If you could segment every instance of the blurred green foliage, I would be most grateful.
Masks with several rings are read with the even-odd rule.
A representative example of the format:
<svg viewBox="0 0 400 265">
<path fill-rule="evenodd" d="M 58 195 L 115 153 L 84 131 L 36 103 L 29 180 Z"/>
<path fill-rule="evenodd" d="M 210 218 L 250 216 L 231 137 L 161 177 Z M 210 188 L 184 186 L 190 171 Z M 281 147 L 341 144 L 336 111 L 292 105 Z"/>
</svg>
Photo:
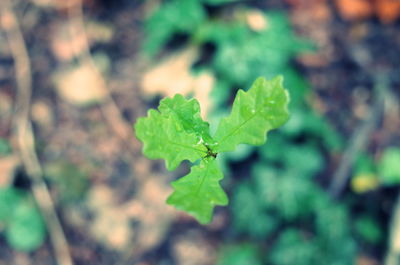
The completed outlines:
<svg viewBox="0 0 400 265">
<path fill-rule="evenodd" d="M 279 237 L 273 247 L 271 253 L 272 254 L 266 257 L 274 264 L 280 264 L 284 265 L 295 264 L 302 265 L 315 264 L 315 260 L 313 257 L 317 251 L 317 247 L 312 240 L 308 239 L 306 235 L 301 234 L 301 232 L 297 230 L 293 229 L 287 229 L 281 233 Z"/>
<path fill-rule="evenodd" d="M 45 169 L 46 177 L 51 183 L 59 193 L 59 198 L 65 203 L 72 203 L 81 201 L 85 196 L 89 186 L 89 178 L 86 172 L 73 163 L 66 161 L 55 161 L 47 164 Z"/>
<path fill-rule="evenodd" d="M 6 188 L 0 188 L 0 224 L 3 228 L 5 237 L 9 245 L 15 249 L 21 251 L 33 251 L 43 244 L 46 234 L 45 225 L 40 213 L 27 192 L 11 187 Z"/>
<path fill-rule="evenodd" d="M 266 24 L 264 29 L 256 31 L 250 28 L 245 18 L 252 11 L 239 5 L 236 11 L 232 11 L 232 17 L 219 17 L 208 13 L 205 4 L 212 4 L 220 5 L 230 1 L 190 0 L 186 1 L 172 0 L 164 3 L 149 16 L 145 23 L 145 40 L 142 46 L 143 52 L 151 56 L 157 55 L 174 37 L 185 35 L 189 40 L 189 44 L 204 47 L 214 46 L 215 50 L 211 60 L 206 62 L 201 66 L 212 70 L 217 77 L 217 83 L 214 89 L 213 96 L 215 101 L 226 103 L 232 93 L 231 89 L 241 87 L 250 87 L 252 81 L 261 76 L 271 78 L 277 75 L 284 75 L 286 84 L 292 97 L 292 104 L 297 106 L 302 95 L 306 88 L 304 80 L 293 68 L 290 63 L 294 56 L 299 53 L 313 49 L 311 43 L 296 36 L 291 28 L 288 18 L 284 13 L 275 11 L 261 14 Z M 213 52 L 206 49 L 206 53 Z"/>
<path fill-rule="evenodd" d="M 382 151 L 382 154 L 376 159 L 366 152 L 362 152 L 358 154 L 353 170 L 353 176 L 351 182 L 353 191 L 357 193 L 363 193 L 374 190 L 378 188 L 400 185 L 400 148 L 396 147 L 388 147 Z"/>
<path fill-rule="evenodd" d="M 11 153 L 11 147 L 9 143 L 6 139 L 0 138 L 0 156 L 7 155 Z"/>
<path fill-rule="evenodd" d="M 292 31 L 287 18 L 283 13 L 277 12 L 270 12 L 263 15 L 268 24 L 264 30 L 256 32 L 251 30 L 245 23 L 236 22 L 231 24 L 222 22 L 216 23 L 209 25 L 209 30 L 204 29 L 201 37 L 196 38 L 203 43 L 212 43 L 217 47 L 213 61 L 211 65 L 218 77 L 223 79 L 233 85 L 248 87 L 249 81 L 261 75 L 271 77 L 280 74 L 284 74 L 290 71 L 289 63 L 293 56 L 299 52 L 310 49 L 311 45 L 295 36 Z M 295 77 L 289 74 L 284 77 L 292 83 Z"/>
<path fill-rule="evenodd" d="M 153 56 L 161 50 L 163 46 L 177 34 L 181 34 L 185 33 L 188 34 L 201 25 L 206 19 L 206 13 L 200 1 L 196 0 L 187 0 L 183 1 L 179 0 L 174 0 L 164 3 L 162 7 L 154 11 L 147 20 L 145 26 L 146 38 L 144 42 L 143 48 L 146 53 Z"/>
<path fill-rule="evenodd" d="M 237 244 L 232 244 L 232 238 L 227 242 L 228 246 L 222 245 L 218 264 L 239 264 L 235 260 L 250 260 L 252 264 L 271 264 L 275 265 L 298 264 L 335 264 L 339 265 L 354 264 L 357 253 L 365 245 L 375 245 L 383 240 L 382 225 L 372 211 L 358 212 L 357 219 L 350 215 L 354 202 L 350 200 L 333 201 L 320 183 L 326 183 L 329 164 L 335 154 L 342 151 L 345 142 L 328 120 L 310 106 L 308 102 L 311 93 L 308 83 L 292 63 L 298 54 L 313 51 L 313 45 L 308 41 L 296 36 L 285 13 L 281 11 L 261 11 L 245 1 L 218 1 L 192 0 L 192 13 L 196 19 L 186 24 L 184 29 L 165 19 L 157 21 L 159 27 L 167 30 L 161 42 L 155 37 L 158 33 L 147 30 L 144 51 L 153 56 L 167 52 L 170 47 L 166 44 L 178 35 L 185 36 L 178 47 L 189 45 L 200 47 L 203 53 L 194 68 L 211 70 L 217 80 L 210 97 L 216 108 L 210 113 L 211 129 L 216 126 L 212 123 L 225 114 L 237 88 L 248 87 L 256 75 L 270 77 L 280 73 L 285 79 L 284 86 L 289 90 L 291 97 L 290 109 L 291 115 L 289 122 L 278 131 L 269 134 L 267 144 L 261 147 L 239 146 L 235 152 L 218 155 L 219 164 L 230 178 L 225 182 L 231 189 L 231 231 Z M 399 184 L 399 168 L 400 152 L 392 149 L 385 152 L 376 164 L 368 155 L 358 161 L 355 168 L 365 176 L 374 176 L 366 185 L 376 185 L 377 181 L 391 185 Z M 174 21 L 185 21 L 184 6 L 178 1 L 165 1 L 147 20 L 146 25 L 155 24 L 155 14 L 166 17 L 169 11 L 165 7 L 174 4 Z M 248 15 L 255 10 L 265 19 L 265 27 L 253 29 L 247 21 Z M 210 7 L 210 2 L 216 3 Z"/>
<path fill-rule="evenodd" d="M 388 185 L 393 185 L 400 184 L 400 148 L 396 148 L 392 147 L 393 148 L 388 148 L 384 150 L 382 156 L 377 165 L 377 169 L 380 180 L 383 184 Z"/>
<path fill-rule="evenodd" d="M 257 246 L 250 244 L 237 244 L 239 245 L 226 246 L 221 250 L 219 258 L 216 265 L 261 265 L 260 259 L 260 255 L 258 252 Z"/>
<path fill-rule="evenodd" d="M 330 200 L 328 196 L 311 178 L 307 170 L 298 169 L 294 171 L 287 171 L 256 163 L 253 171 L 251 180 L 236 186 L 232 203 L 232 212 L 235 230 L 238 235 L 246 235 L 255 240 L 268 239 L 272 240 L 279 230 L 279 236 L 269 251 L 268 261 L 274 264 L 352 264 L 352 258 L 355 253 L 355 243 L 351 236 L 350 225 L 347 208 Z"/>
<path fill-rule="evenodd" d="M 375 219 L 370 216 L 360 216 L 355 222 L 355 229 L 358 235 L 365 241 L 372 244 L 377 244 L 383 238 L 383 234 L 382 230 L 379 226 L 379 225 L 375 220 Z"/>
</svg>

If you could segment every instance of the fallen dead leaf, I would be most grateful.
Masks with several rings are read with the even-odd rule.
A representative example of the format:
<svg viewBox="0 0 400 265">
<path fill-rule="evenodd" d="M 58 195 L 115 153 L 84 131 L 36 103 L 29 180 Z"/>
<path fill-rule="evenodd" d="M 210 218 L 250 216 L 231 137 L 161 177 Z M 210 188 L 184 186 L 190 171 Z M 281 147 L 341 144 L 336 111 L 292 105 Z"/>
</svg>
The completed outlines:
<svg viewBox="0 0 400 265">
<path fill-rule="evenodd" d="M 398 131 L 399 127 L 400 129 L 400 104 L 398 100 L 397 100 L 395 96 L 391 97 L 390 96 L 386 98 L 385 103 L 385 108 L 384 115 L 383 126 L 385 133 L 391 133 L 394 135 L 399 132 Z"/>
<path fill-rule="evenodd" d="M 329 64 L 329 62 L 336 56 L 332 53 L 334 51 L 331 38 L 331 27 L 332 11 L 327 1 L 328 0 L 287 0 L 285 1 L 293 7 L 290 10 L 291 14 L 290 18 L 294 25 L 296 25 L 296 29 L 304 38 L 309 39 L 319 48 L 315 51 L 298 55 L 297 60 L 303 65 L 310 67 L 323 67 Z"/>
<path fill-rule="evenodd" d="M 369 28 L 367 24 L 365 23 L 356 23 L 358 24 L 354 24 L 350 29 L 349 35 L 352 40 L 358 41 L 366 37 L 369 32 Z"/>
<path fill-rule="evenodd" d="M 178 93 L 184 95 L 194 94 L 192 95 L 199 100 L 202 110 L 202 116 L 205 117 L 212 106 L 210 106 L 211 102 L 209 99 L 209 95 L 215 82 L 214 76 L 209 72 L 204 72 L 197 76 L 193 75 L 190 70 L 192 65 L 198 56 L 198 49 L 189 48 L 169 57 L 144 74 L 141 86 L 144 93 L 149 96 L 153 96 L 160 93 L 161 95 L 171 97 Z"/>
<path fill-rule="evenodd" d="M 263 30 L 266 29 L 267 25 L 267 20 L 264 14 L 259 10 L 252 10 L 247 12 L 246 19 L 247 23 L 251 29 L 258 32 Z"/>
<path fill-rule="evenodd" d="M 370 106 L 369 101 L 371 95 L 369 94 L 365 88 L 361 87 L 357 87 L 353 90 L 352 97 L 352 103 L 353 101 L 352 107 L 352 111 L 355 117 L 360 118 L 358 119 L 362 120 L 366 119 L 368 115 L 370 110 Z"/>
<path fill-rule="evenodd" d="M 376 15 L 382 23 L 388 24 L 393 22 L 397 20 L 400 16 L 400 1 L 396 0 L 336 0 L 336 5 L 340 14 L 343 18 L 351 21 L 354 20 L 361 20 L 369 17 L 373 15 Z"/>
<path fill-rule="evenodd" d="M 104 141 L 104 138 L 98 138 L 94 144 L 96 149 L 96 153 L 100 156 L 107 160 L 112 161 L 110 160 L 119 155 L 120 155 L 121 151 L 121 146 L 120 141 L 118 138 L 114 137 L 108 137 L 110 138 L 106 140 L 108 141 Z"/>
<path fill-rule="evenodd" d="M 147 177 L 145 182 L 141 184 L 139 192 L 132 200 L 122 204 L 117 202 L 117 196 L 113 190 L 105 185 L 98 185 L 93 187 L 89 194 L 87 204 L 94 214 L 94 218 L 89 229 L 92 236 L 107 245 L 122 250 L 133 244 L 135 245 L 135 253 L 142 253 L 152 248 L 160 242 L 164 236 L 173 218 L 174 209 L 164 203 L 170 192 L 170 188 L 161 181 L 161 176 L 156 177 Z M 135 228 L 131 227 L 131 223 L 134 219 L 138 225 Z"/>
<path fill-rule="evenodd" d="M 116 205 L 116 200 L 114 196 L 113 191 L 111 188 L 106 185 L 101 184 L 97 184 L 91 189 L 89 194 L 88 196 L 87 203 L 90 207 L 96 211 L 103 208 L 107 208 L 112 207 L 115 203 Z"/>
<path fill-rule="evenodd" d="M 191 65 L 198 56 L 198 51 L 193 49 L 188 49 L 176 54 L 172 55 L 168 58 L 144 74 L 142 81 L 142 88 L 144 93 L 152 96 L 155 94 L 162 94 L 166 96 L 172 96 L 178 93 L 186 95 L 192 91 L 192 86 L 194 78 L 192 74 L 189 71 Z"/>
<path fill-rule="evenodd" d="M 90 226 L 90 232 L 93 237 L 110 247 L 122 250 L 128 245 L 133 235 L 130 226 L 130 220 L 128 215 L 124 212 L 122 207 L 118 206 L 115 195 L 112 189 L 105 185 L 100 184 L 93 187 L 89 192 L 87 204 L 94 213 L 94 218 Z"/>
<path fill-rule="evenodd" d="M 326 0 L 286 0 L 284 1 L 293 7 L 296 8 L 302 8 L 309 7 L 316 4 L 325 3 L 328 1 Z"/>
<path fill-rule="evenodd" d="M 146 178 L 146 182 L 141 185 L 140 191 L 137 197 L 124 207 L 124 212 L 129 213 L 130 217 L 134 218 L 138 223 L 137 242 L 140 243 L 137 252 L 143 252 L 156 246 L 162 239 L 168 230 L 169 226 L 172 222 L 174 215 L 175 209 L 165 203 L 167 198 L 171 192 L 171 189 L 164 182 L 159 180 L 164 176 L 153 176 Z"/>
<path fill-rule="evenodd" d="M 88 21 L 85 28 L 87 35 L 87 36 L 92 43 L 99 42 L 106 43 L 110 41 L 113 37 L 114 33 L 114 29 L 112 28 L 110 24 L 101 23 L 97 21 Z"/>
<path fill-rule="evenodd" d="M 378 18 L 384 23 L 388 24 L 393 22 L 397 20 L 400 16 L 400 1 L 398 0 L 374 0 L 375 8 Z"/>
<path fill-rule="evenodd" d="M 356 265 L 378 265 L 379 263 L 378 261 L 371 257 L 365 256 L 366 255 L 362 255 L 358 257 L 357 258 Z"/>
<path fill-rule="evenodd" d="M 327 0 L 286 0 L 286 2 L 292 6 L 295 12 L 299 11 L 299 10 L 307 16 L 310 21 L 326 21 L 330 20 L 331 16 L 331 11 L 328 5 Z"/>
<path fill-rule="evenodd" d="M 15 156 L 8 156 L 4 157 L 0 157 L 0 187 L 5 187 L 10 186 L 13 180 L 15 169 L 20 165 L 20 163 L 19 159 Z"/>
<path fill-rule="evenodd" d="M 73 6 L 80 4 L 81 1 L 83 5 L 92 5 L 94 1 L 92 0 L 70 0 L 66 1 L 52 0 L 29 0 L 33 3 L 38 6 L 42 8 L 48 8 L 55 9 L 62 12 L 67 12 L 67 9 L 71 8 Z"/>
<path fill-rule="evenodd" d="M 87 64 L 82 64 L 72 69 L 58 72 L 53 79 L 58 93 L 61 98 L 67 102 L 74 105 L 80 106 L 84 106 L 103 101 L 107 96 L 108 91 L 105 86 L 104 81 L 98 72 L 93 69 L 89 63 L 85 63 Z"/>
<path fill-rule="evenodd" d="M 340 14 L 344 19 L 351 20 L 359 20 L 367 18 L 373 15 L 374 10 L 372 5 L 370 1 L 368 0 L 336 0 L 335 2 L 337 7 Z"/>
<path fill-rule="evenodd" d="M 11 97 L 7 94 L 3 92 L 0 91 L 0 114 L 1 116 L 6 114 L 11 113 L 12 105 L 12 101 Z"/>
<path fill-rule="evenodd" d="M 64 1 L 50 0 L 31 0 L 31 2 L 43 8 L 66 8 L 78 2 L 77 0 Z"/>
<path fill-rule="evenodd" d="M 210 245 L 200 233 L 196 231 L 189 231 L 186 235 L 182 235 L 173 241 L 173 252 L 176 259 L 178 265 L 208 265 L 215 264 L 216 255 L 215 250 L 212 245 Z"/>
<path fill-rule="evenodd" d="M 52 27 L 51 42 L 51 50 L 58 59 L 62 61 L 71 61 L 75 57 L 80 55 L 86 52 L 86 45 L 92 46 L 95 43 L 103 43 L 108 42 L 112 39 L 114 32 L 113 28 L 108 24 L 103 23 L 93 20 L 86 22 L 84 29 L 78 27 L 72 21 L 54 24 Z"/>
<path fill-rule="evenodd" d="M 211 72 L 205 71 L 200 74 L 194 81 L 193 90 L 194 88 L 194 97 L 200 102 L 201 110 L 201 116 L 205 119 L 212 108 L 212 102 L 210 99 L 210 94 L 215 83 L 215 79 Z"/>
<path fill-rule="evenodd" d="M 98 212 L 90 228 L 92 234 L 99 240 L 107 245 L 120 250 L 124 249 L 128 244 L 132 238 L 133 234 L 133 231 L 130 227 L 130 219 L 117 207 L 113 208 L 105 208 Z"/>
<path fill-rule="evenodd" d="M 86 36 L 82 30 L 70 30 L 74 26 L 69 22 L 65 22 L 61 23 L 53 24 L 52 28 L 51 39 L 50 44 L 51 50 L 56 57 L 57 58 L 62 61 L 71 61 L 74 57 L 79 55 L 85 51 L 86 47 Z"/>
<path fill-rule="evenodd" d="M 52 7 L 56 5 L 56 1 L 52 0 L 31 0 L 32 3 L 41 7 Z"/>
<path fill-rule="evenodd" d="M 27 265 L 31 264 L 31 259 L 28 253 L 16 252 L 14 252 L 14 254 L 12 258 L 15 265 Z"/>
<path fill-rule="evenodd" d="M 311 54 L 311 53 L 299 55 L 297 59 L 303 65 L 311 68 L 314 67 L 322 67 L 326 66 L 329 62 L 329 58 L 326 54 L 322 54 L 320 51 L 319 53 Z"/>
<path fill-rule="evenodd" d="M 311 9 L 313 10 L 312 12 L 316 21 L 329 21 L 331 18 L 331 12 L 326 2 L 320 2 Z"/>
<path fill-rule="evenodd" d="M 37 101 L 32 104 L 32 120 L 36 123 L 43 128 L 50 128 L 53 126 L 54 122 L 54 118 L 53 113 L 50 107 L 49 103 L 48 103 L 44 101 Z"/>
<path fill-rule="evenodd" d="M 0 126 L 1 124 L 0 128 L 6 128 L 7 124 L 9 124 L 10 118 L 11 120 L 12 110 L 12 98 L 7 94 L 0 91 Z"/>
</svg>

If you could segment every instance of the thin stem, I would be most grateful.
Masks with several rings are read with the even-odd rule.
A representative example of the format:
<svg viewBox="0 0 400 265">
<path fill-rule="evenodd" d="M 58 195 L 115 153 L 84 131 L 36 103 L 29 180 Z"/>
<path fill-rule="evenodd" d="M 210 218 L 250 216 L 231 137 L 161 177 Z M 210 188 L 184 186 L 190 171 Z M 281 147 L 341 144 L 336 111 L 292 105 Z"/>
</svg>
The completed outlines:
<svg viewBox="0 0 400 265">
<path fill-rule="evenodd" d="M 13 120 L 13 126 L 15 135 L 17 139 L 17 150 L 27 174 L 32 179 L 32 190 L 33 196 L 37 203 L 46 222 L 52 246 L 55 252 L 55 257 L 59 265 L 74 265 L 70 254 L 68 244 L 58 217 L 55 210 L 55 206 L 43 177 L 43 171 L 35 150 L 35 139 L 29 117 L 32 91 L 32 75 L 30 65 L 31 65 L 26 44 L 24 39 L 17 19 L 12 7 L 10 0 L 2 0 L 0 3 L 0 10 L 1 14 L 0 21 L 10 48 L 14 60 L 15 66 L 16 82 L 17 92 L 15 104 L 15 112 Z"/>
</svg>

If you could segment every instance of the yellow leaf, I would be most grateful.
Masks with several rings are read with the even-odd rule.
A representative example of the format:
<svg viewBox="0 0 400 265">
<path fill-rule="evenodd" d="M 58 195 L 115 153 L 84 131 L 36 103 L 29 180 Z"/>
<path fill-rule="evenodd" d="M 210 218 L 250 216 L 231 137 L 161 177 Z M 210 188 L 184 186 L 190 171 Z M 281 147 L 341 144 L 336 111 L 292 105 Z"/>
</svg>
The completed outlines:
<svg viewBox="0 0 400 265">
<path fill-rule="evenodd" d="M 353 191 L 357 193 L 364 193 L 375 189 L 379 186 L 379 182 L 377 176 L 373 174 L 361 174 L 353 177 L 351 181 L 351 186 Z"/>
</svg>

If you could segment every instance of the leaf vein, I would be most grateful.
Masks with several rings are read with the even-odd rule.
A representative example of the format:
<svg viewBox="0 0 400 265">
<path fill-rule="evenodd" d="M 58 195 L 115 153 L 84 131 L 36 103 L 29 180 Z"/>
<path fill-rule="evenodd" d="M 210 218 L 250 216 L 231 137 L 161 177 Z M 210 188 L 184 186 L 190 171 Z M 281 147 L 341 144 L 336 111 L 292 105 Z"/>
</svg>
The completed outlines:
<svg viewBox="0 0 400 265">
<path fill-rule="evenodd" d="M 207 167 L 207 169 L 203 177 L 202 178 L 202 179 L 199 186 L 198 187 L 198 188 L 195 193 L 196 198 L 197 197 L 199 192 L 200 192 L 202 186 L 204 182 L 208 175 L 208 173 L 210 169 L 210 167 Z"/>
<path fill-rule="evenodd" d="M 168 140 L 165 140 L 169 143 L 173 145 L 175 145 L 180 146 L 185 148 L 190 149 L 197 151 L 202 152 L 206 154 L 207 152 L 204 150 L 203 150 L 190 146 L 178 143 Z"/>
<path fill-rule="evenodd" d="M 236 126 L 236 128 L 230 133 L 220 140 L 220 143 L 225 141 L 226 139 L 230 137 L 235 133 L 248 122 L 254 118 L 254 117 L 258 115 L 260 109 L 256 111 L 250 118 L 246 120 L 242 123 Z"/>
</svg>

